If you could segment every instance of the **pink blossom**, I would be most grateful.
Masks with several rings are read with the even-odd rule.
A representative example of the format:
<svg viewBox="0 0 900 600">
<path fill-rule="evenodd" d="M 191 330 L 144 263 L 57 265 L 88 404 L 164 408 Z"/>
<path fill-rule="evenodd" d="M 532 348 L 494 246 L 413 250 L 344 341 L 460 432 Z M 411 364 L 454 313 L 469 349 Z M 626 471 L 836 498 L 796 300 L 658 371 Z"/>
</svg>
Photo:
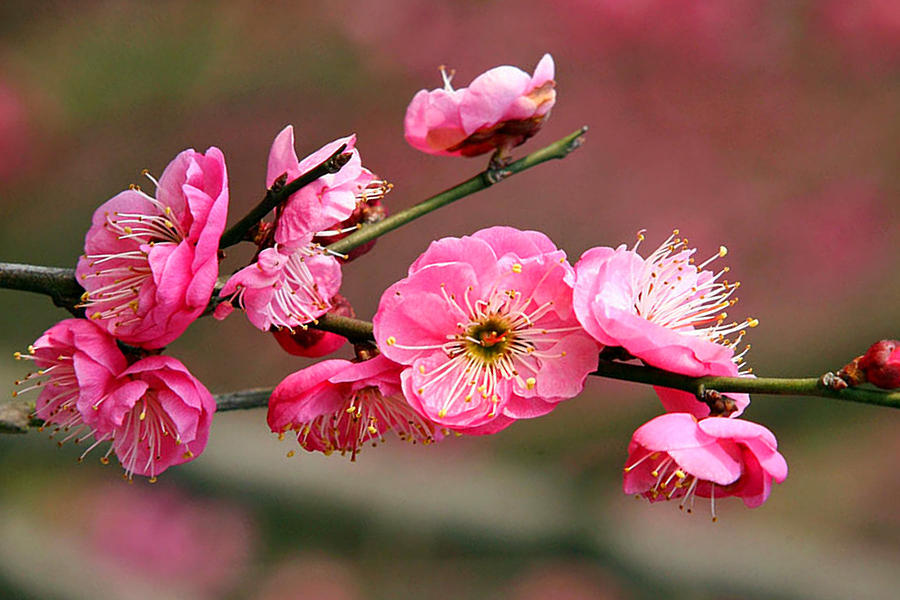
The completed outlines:
<svg viewBox="0 0 900 600">
<path fill-rule="evenodd" d="M 379 355 L 371 359 L 359 362 L 336 359 L 323 361 L 294 373 L 281 382 L 274 390 L 269 403 L 268 422 L 271 429 L 282 437 L 285 431 L 294 430 L 301 448 L 310 451 L 349 453 L 352 461 L 367 441 L 375 440 L 384 441 L 384 434 L 392 429 L 403 440 L 428 444 L 443 437 L 436 424 L 416 413 L 401 395 L 400 376 L 403 367 Z"/>
<path fill-rule="evenodd" d="M 166 168 L 157 185 L 157 198 L 150 196 L 135 186 L 117 195 L 105 203 L 94 213 L 92 225 L 85 238 L 85 253 L 78 261 L 77 278 L 86 291 L 81 300 L 88 314 L 121 341 L 148 348 L 162 347 L 175 339 L 195 320 L 208 304 L 218 273 L 218 244 L 225 225 L 228 203 L 227 175 L 223 155 L 219 149 L 210 146 L 205 155 L 190 149 L 179 154 Z"/>
<path fill-rule="evenodd" d="M 285 352 L 296 356 L 315 357 L 325 356 L 334 352 L 340 348 L 347 342 L 347 338 L 341 335 L 312 328 L 291 330 L 283 328 L 272 331 L 273 336 Z M 332 307 L 327 314 L 350 317 L 356 317 L 355 312 L 347 299 L 340 294 L 336 294 L 331 300 Z"/>
<path fill-rule="evenodd" d="M 15 384 L 30 383 L 30 387 L 13 392 L 14 396 L 33 389 L 41 389 L 37 400 L 34 415 L 44 421 L 44 427 L 55 426 L 54 435 L 61 432 L 68 434 L 60 443 L 77 436 L 84 430 L 82 414 L 76 407 L 80 396 L 90 399 L 101 397 L 109 393 L 117 377 L 127 366 L 126 360 L 115 341 L 103 328 L 89 320 L 72 318 L 61 321 L 46 331 L 28 349 L 28 354 L 15 353 L 16 360 L 33 360 L 39 371 L 31 373 Z"/>
<path fill-rule="evenodd" d="M 292 194 L 281 210 L 275 234 L 275 241 L 280 245 L 294 248 L 308 244 L 310 235 L 329 229 L 349 218 L 355 211 L 359 203 L 381 198 L 391 187 L 363 166 L 359 153 L 355 148 L 356 137 L 353 135 L 333 141 L 302 160 L 298 160 L 294 146 L 293 126 L 288 125 L 276 136 L 270 151 L 267 171 L 266 184 L 269 188 L 281 175 L 286 174 L 288 182 L 299 177 L 327 159 L 343 145 L 347 146 L 345 151 L 351 154 L 350 160 L 336 173 L 323 176 Z"/>
<path fill-rule="evenodd" d="M 777 450 L 777 442 L 773 434 L 763 426 L 740 419 L 712 417 L 698 421 L 688 413 L 668 413 L 653 419 L 636 430 L 629 446 L 629 455 L 624 472 L 624 493 L 644 495 L 650 502 L 681 498 L 680 508 L 687 506 L 690 513 L 695 496 L 710 498 L 712 515 L 715 521 L 715 499 L 730 496 L 741 497 L 747 507 L 759 507 L 769 496 L 773 480 L 779 483 L 784 482 L 788 471 L 785 459 Z"/>
<path fill-rule="evenodd" d="M 151 482 L 168 467 L 190 461 L 203 451 L 207 442 L 212 416 L 216 409 L 215 401 L 209 391 L 176 359 L 165 356 L 150 356 L 134 363 L 124 371 L 104 395 L 93 397 L 83 393 L 76 406 L 95 441 L 81 457 L 103 442 L 110 441 L 111 446 L 101 461 L 106 463 L 110 453 L 115 452 L 125 471 L 125 477 L 130 479 L 135 475 L 148 476 Z"/>
<path fill-rule="evenodd" d="M 694 264 L 694 249 L 687 248 L 687 239 L 679 238 L 677 230 L 645 260 L 637 252 L 643 233 L 633 249 L 598 247 L 586 251 L 575 266 L 576 277 L 573 305 L 578 320 L 589 334 L 606 346 L 622 347 L 635 357 L 654 367 L 691 376 L 713 375 L 737 377 L 745 351 L 735 354 L 747 328 L 759 324 L 755 318 L 726 324 L 726 310 L 737 301 L 731 298 L 740 283 L 722 280 L 729 267 L 714 272 L 704 267 L 728 253 L 723 245 L 716 254 L 699 265 Z M 667 411 L 690 412 L 698 417 L 708 416 L 710 410 L 688 393 L 664 388 L 656 388 Z M 747 394 L 728 394 L 737 405 L 736 417 L 750 403 Z"/>
<path fill-rule="evenodd" d="M 507 150 L 519 145 L 537 133 L 555 103 L 554 63 L 550 55 L 545 53 L 531 76 L 516 67 L 508 66 L 496 67 L 476 77 L 468 87 L 454 90 L 451 85 L 452 75 L 443 70 L 444 87 L 430 91 L 420 90 L 411 101 L 405 116 L 405 136 L 410 145 L 423 152 L 438 155 L 475 156 L 500 148 Z"/>
<path fill-rule="evenodd" d="M 257 261 L 235 273 L 226 283 L 220 295 L 230 300 L 219 305 L 213 316 L 223 320 L 230 312 L 229 303 L 236 301 L 245 312 L 252 324 L 264 332 L 273 327 L 292 329 L 302 327 L 324 314 L 332 307 L 329 301 L 338 291 L 341 283 L 341 269 L 337 259 L 325 253 L 320 247 L 311 244 L 294 249 L 276 246 L 262 250 L 257 257 Z"/>
<path fill-rule="evenodd" d="M 384 292 L 374 319 L 374 334 L 379 348 L 388 358 L 406 366 L 401 375 L 404 394 L 412 406 L 422 415 L 449 428 L 466 433 L 492 433 L 507 426 L 517 419 L 536 417 L 550 412 L 560 401 L 580 394 L 587 374 L 596 367 L 597 346 L 576 322 L 571 303 L 573 271 L 562 252 L 542 233 L 495 226 L 461 238 L 446 238 L 436 241 L 411 265 L 408 276 Z"/>
</svg>

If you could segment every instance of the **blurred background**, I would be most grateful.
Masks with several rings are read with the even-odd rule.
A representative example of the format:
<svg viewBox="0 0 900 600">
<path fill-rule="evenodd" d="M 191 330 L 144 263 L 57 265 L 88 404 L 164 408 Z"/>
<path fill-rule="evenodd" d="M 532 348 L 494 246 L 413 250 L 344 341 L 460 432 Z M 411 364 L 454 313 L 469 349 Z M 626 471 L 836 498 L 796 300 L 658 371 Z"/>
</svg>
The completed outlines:
<svg viewBox="0 0 900 600">
<path fill-rule="evenodd" d="M 838 368 L 878 338 L 900 336 L 900 202 L 900 4 L 891 0 L 824 1 L 728 0 L 585 0 L 309 2 L 11 2 L 0 3 L 0 260 L 74 267 L 93 209 L 150 170 L 157 175 L 182 148 L 220 146 L 229 162 L 232 223 L 262 197 L 268 145 L 283 125 L 294 124 L 300 157 L 340 136 L 356 131 L 364 164 L 396 185 L 386 204 L 397 211 L 477 173 L 488 159 L 436 158 L 413 151 L 402 139 L 403 111 L 416 90 L 440 86 L 438 64 L 455 68 L 458 87 L 493 65 L 512 64 L 529 71 L 548 50 L 556 59 L 558 102 L 542 133 L 515 152 L 521 156 L 588 124 L 588 142 L 567 160 L 542 165 L 384 237 L 371 253 L 344 268 L 344 292 L 361 318 L 370 318 L 380 295 L 435 238 L 502 224 L 543 230 L 574 258 L 591 246 L 631 243 L 637 230 L 647 227 L 650 249 L 677 226 L 705 256 L 725 243 L 732 272 L 743 284 L 738 314 L 759 317 L 748 361 L 759 375 L 810 376 Z M 672 504 L 649 505 L 621 494 L 621 469 L 632 430 L 662 410 L 649 387 L 592 379 L 583 394 L 544 418 L 520 423 L 496 436 L 454 439 L 423 449 L 392 440 L 356 461 L 303 453 L 287 459 L 294 445 L 267 432 L 264 410 L 217 415 L 208 449 L 197 461 L 168 471 L 157 485 L 122 483 L 118 467 L 102 467 L 94 457 L 79 466 L 72 446 L 59 450 L 40 433 L 0 437 L 0 598 L 497 598 L 515 600 L 546 598 L 895 598 L 900 554 L 900 415 L 887 409 L 812 399 L 756 397 L 746 415 L 775 431 L 792 472 L 762 508 L 748 511 L 738 500 L 721 501 L 716 525 L 702 510 L 686 517 Z M 168 349 L 215 393 L 272 384 L 309 362 L 288 356 L 238 314 L 223 322 L 200 320 Z M 0 370 L 8 390 L 27 367 L 11 358 L 65 314 L 43 297 L 0 289 Z M 250 248 L 230 252 L 223 275 L 250 259 Z"/>
</svg>

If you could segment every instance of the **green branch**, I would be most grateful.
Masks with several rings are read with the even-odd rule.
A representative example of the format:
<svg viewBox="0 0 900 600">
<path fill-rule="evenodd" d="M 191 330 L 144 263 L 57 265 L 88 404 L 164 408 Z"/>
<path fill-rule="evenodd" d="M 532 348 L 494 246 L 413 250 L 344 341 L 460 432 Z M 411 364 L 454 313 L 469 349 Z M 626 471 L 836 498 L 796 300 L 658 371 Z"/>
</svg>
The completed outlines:
<svg viewBox="0 0 900 600">
<path fill-rule="evenodd" d="M 866 388 L 852 387 L 837 389 L 828 383 L 830 379 L 828 375 L 818 378 L 718 377 L 714 376 L 694 377 L 673 373 L 646 366 L 604 360 L 600 360 L 597 369 L 593 374 L 597 376 L 671 388 L 691 393 L 699 398 L 709 391 L 724 393 L 743 393 L 821 397 L 894 408 L 900 408 L 900 392 L 889 392 Z"/>
<path fill-rule="evenodd" d="M 346 254 L 351 250 L 452 202 L 485 189 L 515 174 L 526 170 L 552 159 L 563 159 L 583 144 L 587 127 L 585 126 L 565 137 L 502 168 L 490 168 L 451 188 L 402 211 L 394 214 L 379 222 L 363 226 L 357 231 L 329 245 L 326 249 L 339 254 Z"/>
</svg>

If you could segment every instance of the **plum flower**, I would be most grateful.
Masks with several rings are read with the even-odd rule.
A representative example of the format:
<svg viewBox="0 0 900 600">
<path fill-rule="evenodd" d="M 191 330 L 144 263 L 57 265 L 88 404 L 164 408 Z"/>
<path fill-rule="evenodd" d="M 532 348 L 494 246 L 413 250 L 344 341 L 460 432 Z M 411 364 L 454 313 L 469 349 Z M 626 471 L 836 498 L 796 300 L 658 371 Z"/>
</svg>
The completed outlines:
<svg viewBox="0 0 900 600">
<path fill-rule="evenodd" d="M 267 170 L 266 185 L 270 188 L 278 178 L 286 173 L 288 181 L 296 179 L 322 162 L 344 145 L 352 157 L 337 173 L 326 175 L 305 186 L 290 196 L 281 210 L 275 234 L 275 241 L 280 245 L 293 248 L 308 245 L 310 235 L 328 230 L 352 216 L 359 205 L 378 201 L 391 189 L 390 185 L 362 166 L 360 155 L 355 148 L 356 135 L 352 135 L 327 144 L 301 161 L 297 157 L 294 146 L 293 126 L 288 125 L 277 135 L 270 150 Z"/>
<path fill-rule="evenodd" d="M 712 417 L 700 420 L 687 413 L 668 413 L 653 419 L 636 430 L 629 446 L 629 455 L 624 472 L 624 493 L 643 495 L 652 502 L 674 499 L 681 499 L 680 508 L 687 506 L 690 513 L 697 496 L 710 499 L 712 517 L 715 522 L 715 499 L 730 496 L 740 497 L 747 507 L 758 507 L 768 498 L 773 480 L 780 483 L 785 480 L 788 470 L 785 460 L 777 450 L 777 442 L 773 434 L 763 426 L 740 419 Z"/>
<path fill-rule="evenodd" d="M 452 73 L 448 74 L 442 67 L 444 87 L 430 91 L 420 90 L 414 97 L 407 109 L 404 123 L 406 141 L 416 149 L 435 155 L 475 156 L 498 149 L 505 151 L 519 145 L 537 133 L 555 103 L 554 63 L 550 55 L 545 53 L 531 76 L 514 66 L 502 66 L 491 69 L 475 78 L 468 87 L 454 90 L 451 85 Z"/>
<path fill-rule="evenodd" d="M 571 303 L 572 268 L 550 239 L 538 232 L 495 226 L 461 238 L 446 238 L 436 241 L 411 265 L 408 276 L 384 292 L 374 319 L 374 334 L 380 351 L 391 360 L 406 365 L 401 377 L 405 397 L 421 415 L 455 431 L 475 434 L 494 433 L 518 419 L 536 417 L 550 412 L 560 401 L 580 394 L 587 374 L 596 367 L 597 346 L 576 322 Z"/>
<path fill-rule="evenodd" d="M 158 182 L 148 175 L 158 188 L 155 199 L 135 186 L 118 194 L 98 208 L 85 239 L 85 253 L 79 260 L 76 273 L 79 283 L 86 289 L 81 303 L 89 317 L 96 320 L 113 335 L 124 342 L 148 348 L 159 348 L 176 339 L 208 304 L 218 273 L 218 246 L 225 224 L 228 205 L 227 175 L 223 155 L 219 149 L 210 146 L 205 155 L 190 149 L 179 154 L 167 167 Z"/>
<path fill-rule="evenodd" d="M 221 297 L 230 299 L 217 306 L 214 316 L 219 319 L 225 318 L 230 311 L 231 303 L 236 301 L 245 312 L 252 324 L 262 331 L 268 331 L 271 327 L 292 329 L 296 327 L 303 327 L 331 309 L 330 299 L 338 292 L 341 282 L 341 271 L 339 262 L 335 257 L 325 254 L 321 248 L 311 245 L 297 249 L 288 249 L 277 246 L 261 251 L 255 262 L 240 270 L 231 277 L 221 291 Z"/>
<path fill-rule="evenodd" d="M 190 461 L 204 450 L 216 404 L 210 392 L 175 358 L 164 356 L 151 356 L 137 361 L 122 372 L 106 394 L 96 397 L 83 393 L 78 402 L 78 409 L 94 440 L 82 457 L 103 442 L 110 441 L 111 445 L 101 461 L 106 463 L 110 454 L 114 451 L 124 469 L 124 477 L 130 480 L 135 475 L 148 476 L 153 483 L 157 476 L 171 466 Z"/>
<path fill-rule="evenodd" d="M 107 440 L 111 445 L 100 461 L 106 463 L 114 450 L 130 480 L 135 474 L 149 476 L 152 482 L 167 467 L 189 461 L 205 449 L 212 416 L 216 408 L 214 399 L 205 387 L 175 358 L 151 355 L 130 365 L 113 338 L 93 321 L 82 319 L 67 319 L 48 329 L 28 350 L 28 354 L 15 353 L 16 359 L 32 359 L 40 369 L 17 383 L 32 382 L 32 386 L 16 393 L 41 388 L 34 415 L 54 428 L 52 437 L 60 433 L 66 434 L 59 444 L 72 440 L 77 444 L 93 438 L 93 442 L 79 459 Z"/>
<path fill-rule="evenodd" d="M 42 419 L 45 424 L 40 428 L 54 427 L 54 435 L 64 431 L 68 435 L 59 444 L 79 435 L 83 427 L 82 413 L 77 408 L 79 396 L 97 397 L 108 394 L 114 381 L 127 366 L 126 360 L 113 338 L 102 328 L 93 321 L 72 318 L 61 321 L 43 333 L 28 349 L 28 354 L 15 353 L 16 360 L 32 360 L 39 369 L 15 384 L 30 383 L 29 387 L 13 392 L 13 396 L 35 389 L 40 390 L 34 413 L 35 417 Z"/>
<path fill-rule="evenodd" d="M 337 359 L 323 361 L 294 373 L 281 382 L 274 390 L 269 403 L 268 424 L 283 439 L 284 433 L 293 430 L 301 447 L 309 451 L 320 451 L 327 455 L 336 451 L 354 460 L 364 444 L 373 440 L 384 441 L 384 434 L 392 430 L 403 440 L 427 445 L 444 437 L 437 425 L 416 413 L 401 395 L 400 374 L 402 367 L 380 355 L 371 359 L 358 362 Z"/>
<path fill-rule="evenodd" d="M 623 348 L 649 365 L 673 372 L 693 376 L 711 375 L 737 376 L 748 346 L 736 353 L 747 328 L 758 326 L 758 321 L 753 318 L 728 323 L 726 310 L 738 301 L 732 296 L 741 283 L 722 280 L 729 269 L 725 267 L 715 272 L 705 268 L 715 260 L 728 254 L 724 245 L 711 257 L 697 266 L 693 257 L 695 250 L 687 248 L 687 240 L 679 237 L 678 230 L 645 259 L 636 252 L 644 237 L 642 232 L 631 251 L 623 245 L 617 248 L 597 247 L 586 251 L 575 266 L 576 278 L 573 301 L 576 316 L 587 332 L 603 345 Z M 689 393 L 663 388 L 656 389 L 668 411 L 689 412 L 698 417 L 708 416 L 709 408 Z M 750 403 L 747 394 L 727 394 L 737 405 L 736 417 Z"/>
</svg>

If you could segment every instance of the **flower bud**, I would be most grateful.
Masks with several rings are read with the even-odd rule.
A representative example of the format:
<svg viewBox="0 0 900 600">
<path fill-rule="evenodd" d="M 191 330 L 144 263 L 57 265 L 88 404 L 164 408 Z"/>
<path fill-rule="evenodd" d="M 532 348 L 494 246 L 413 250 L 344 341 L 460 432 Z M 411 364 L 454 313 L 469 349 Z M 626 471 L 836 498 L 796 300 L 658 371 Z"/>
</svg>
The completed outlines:
<svg viewBox="0 0 900 600">
<path fill-rule="evenodd" d="M 288 328 L 272 329 L 272 334 L 283 350 L 293 355 L 308 357 L 318 357 L 325 356 L 334 352 L 344 345 L 347 339 L 340 335 L 312 328 L 305 329 L 295 328 L 293 332 Z M 347 299 L 339 294 L 330 299 L 333 308 L 326 313 L 349 317 L 355 317 L 355 312 Z"/>
<path fill-rule="evenodd" d="M 858 366 L 865 374 L 867 381 L 882 389 L 893 389 L 900 388 L 900 341 L 894 340 L 881 340 L 872 345 L 858 361 Z"/>
</svg>

